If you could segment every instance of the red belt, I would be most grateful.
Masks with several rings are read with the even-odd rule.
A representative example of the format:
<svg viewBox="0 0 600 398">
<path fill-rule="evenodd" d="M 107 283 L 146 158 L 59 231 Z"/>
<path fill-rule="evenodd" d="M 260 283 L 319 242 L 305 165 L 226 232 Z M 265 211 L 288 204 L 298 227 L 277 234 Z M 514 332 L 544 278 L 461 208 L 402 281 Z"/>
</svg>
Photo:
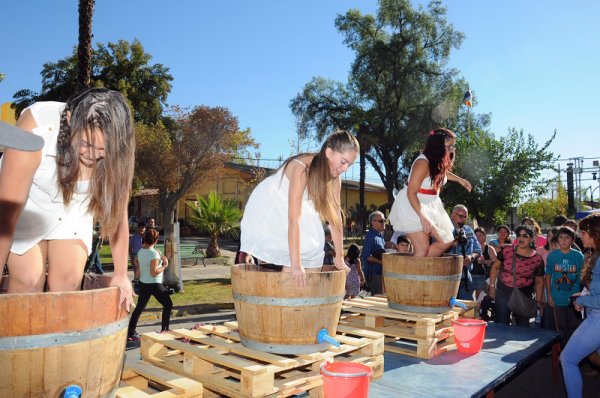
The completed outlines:
<svg viewBox="0 0 600 398">
<path fill-rule="evenodd" d="M 429 195 L 438 195 L 438 191 L 433 189 L 429 189 L 421 188 L 418 191 L 418 193 Z"/>
</svg>

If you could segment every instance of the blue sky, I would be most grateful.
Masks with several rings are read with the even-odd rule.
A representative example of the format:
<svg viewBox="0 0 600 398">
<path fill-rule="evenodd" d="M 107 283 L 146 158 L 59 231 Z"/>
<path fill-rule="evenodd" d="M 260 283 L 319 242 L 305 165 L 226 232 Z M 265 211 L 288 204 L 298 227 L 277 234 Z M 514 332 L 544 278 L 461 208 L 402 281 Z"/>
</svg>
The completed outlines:
<svg viewBox="0 0 600 398">
<path fill-rule="evenodd" d="M 138 38 L 154 61 L 168 66 L 174 78 L 172 91 L 168 98 L 169 104 L 226 106 L 238 117 L 241 128 L 251 127 L 263 158 L 287 157 L 291 152 L 289 141 L 295 137 L 295 122 L 288 103 L 314 75 L 345 82 L 353 56 L 334 26 L 335 16 L 355 7 L 366 13 L 376 12 L 376 0 L 343 1 L 339 0 L 265 1 L 223 0 L 217 1 L 97 0 L 93 23 L 94 43 Z M 498 136 L 504 135 L 510 126 L 534 135 L 539 142 L 545 142 L 556 128 L 558 135 L 550 150 L 563 159 L 572 157 L 599 158 L 600 150 L 595 144 L 598 131 L 596 119 L 599 91 L 600 31 L 597 27 L 600 2 L 589 0 L 567 2 L 555 0 L 535 1 L 446 1 L 449 21 L 467 36 L 462 46 L 451 55 L 450 66 L 457 68 L 470 85 L 478 101 L 475 112 L 492 112 L 492 131 Z M 34 1 L 5 3 L 0 14 L 0 32 L 3 38 L 0 67 L 6 78 L 0 85 L 0 102 L 10 101 L 16 91 L 23 88 L 39 90 L 41 83 L 39 74 L 44 62 L 55 61 L 70 54 L 77 41 L 77 1 Z M 358 178 L 356 166 L 346 177 Z M 378 178 L 371 174 L 368 181 L 378 183 Z M 591 159 L 584 162 L 584 166 L 591 166 Z"/>
</svg>

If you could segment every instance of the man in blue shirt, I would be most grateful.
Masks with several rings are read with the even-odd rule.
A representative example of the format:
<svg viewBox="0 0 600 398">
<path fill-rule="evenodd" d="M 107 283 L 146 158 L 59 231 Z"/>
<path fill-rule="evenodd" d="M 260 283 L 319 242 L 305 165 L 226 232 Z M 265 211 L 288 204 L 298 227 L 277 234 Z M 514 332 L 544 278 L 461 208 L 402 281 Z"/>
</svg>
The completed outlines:
<svg viewBox="0 0 600 398">
<path fill-rule="evenodd" d="M 451 248 L 447 253 L 463 256 L 463 274 L 460 283 L 460 287 L 458 293 L 457 298 L 463 300 L 473 300 L 473 294 L 475 290 L 471 271 L 478 257 L 481 256 L 482 250 L 472 228 L 465 224 L 468 217 L 468 211 L 465 205 L 459 204 L 453 208 L 450 218 L 455 228 L 453 233 L 457 240 L 457 245 Z"/>
<path fill-rule="evenodd" d="M 558 232 L 558 237 L 559 249 L 555 250 L 548 254 L 546 262 L 546 270 L 545 281 L 548 294 L 548 305 L 554 308 L 557 326 L 562 335 L 561 345 L 564 347 L 575 330 L 581 322 L 581 318 L 570 304 L 570 296 L 581 291 L 580 282 L 580 277 L 584 262 L 584 255 L 579 251 L 571 248 L 575 237 L 575 233 L 570 227 L 562 226 Z"/>
<path fill-rule="evenodd" d="M 383 294 L 382 262 L 381 257 L 382 253 L 386 252 L 383 232 L 385 228 L 385 218 L 383 213 L 379 211 L 375 211 L 368 216 L 370 228 L 365 238 L 361 259 L 363 266 L 364 275 L 372 295 Z"/>
</svg>

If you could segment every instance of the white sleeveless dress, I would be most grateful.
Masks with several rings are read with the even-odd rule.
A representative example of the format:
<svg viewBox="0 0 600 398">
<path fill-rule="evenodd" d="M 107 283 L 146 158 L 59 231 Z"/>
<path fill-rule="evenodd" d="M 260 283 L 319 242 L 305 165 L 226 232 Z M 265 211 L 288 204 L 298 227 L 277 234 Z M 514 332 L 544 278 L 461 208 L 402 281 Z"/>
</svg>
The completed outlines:
<svg viewBox="0 0 600 398">
<path fill-rule="evenodd" d="M 253 191 L 246 205 L 241 223 L 241 251 L 248 253 L 265 262 L 278 265 L 291 266 L 288 238 L 288 209 L 289 181 L 282 167 L 273 175 L 262 181 Z M 323 264 L 325 239 L 323 224 L 312 202 L 308 197 L 307 189 L 305 190 L 302 198 L 300 226 L 300 247 L 301 263 L 304 268 L 320 268 Z M 300 160 L 293 159 L 303 164 Z"/>
<path fill-rule="evenodd" d="M 432 223 L 438 229 L 438 233 L 445 243 L 452 241 L 454 238 L 453 233 L 454 227 L 448 215 L 438 194 L 430 195 L 432 194 L 416 193 L 421 205 L 421 211 Z M 390 212 L 389 219 L 392 224 L 394 231 L 405 233 L 412 233 L 422 231 L 422 226 L 419 217 L 409 202 L 407 194 L 407 185 L 397 195 Z M 434 190 L 431 178 L 428 177 L 424 179 L 420 188 L 426 190 Z M 423 159 L 428 160 L 422 153 L 415 160 Z M 444 179 L 444 184 L 448 181 Z"/>
<path fill-rule="evenodd" d="M 37 127 L 33 129 L 33 133 L 44 138 L 41 163 L 34 175 L 28 198 L 17 223 L 12 246 L 10 250 L 14 254 L 22 255 L 43 240 L 80 239 L 87 246 L 88 256 L 91 251 L 93 230 L 93 215 L 88 211 L 89 199 L 89 181 L 78 181 L 69 206 L 65 206 L 61 190 L 58 185 L 56 160 L 57 140 L 60 124 L 60 116 L 66 104 L 58 102 L 38 102 L 29 107 Z"/>
</svg>

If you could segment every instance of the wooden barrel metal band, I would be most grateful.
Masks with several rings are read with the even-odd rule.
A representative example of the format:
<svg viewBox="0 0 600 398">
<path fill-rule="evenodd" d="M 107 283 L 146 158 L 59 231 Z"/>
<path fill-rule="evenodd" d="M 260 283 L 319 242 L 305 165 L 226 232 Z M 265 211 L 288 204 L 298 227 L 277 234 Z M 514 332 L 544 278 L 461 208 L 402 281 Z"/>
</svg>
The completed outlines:
<svg viewBox="0 0 600 398">
<path fill-rule="evenodd" d="M 233 294 L 234 300 L 250 304 L 274 306 L 279 307 L 292 307 L 311 306 L 333 304 L 343 301 L 344 295 L 321 297 L 284 298 L 246 295 L 235 292 Z"/>
<path fill-rule="evenodd" d="M 282 344 L 264 343 L 249 339 L 240 336 L 240 340 L 245 347 L 257 350 L 280 354 L 313 354 L 318 351 L 322 351 L 327 349 L 330 347 L 330 343 L 310 344 Z"/>
<path fill-rule="evenodd" d="M 118 321 L 101 326 L 81 331 L 75 331 L 24 336 L 0 337 L 0 351 L 11 350 L 26 350 L 30 349 L 69 345 L 97 339 L 113 335 L 127 328 L 129 320 L 127 317 Z"/>
<path fill-rule="evenodd" d="M 402 280 L 423 281 L 456 281 L 461 279 L 461 274 L 445 275 L 412 275 L 402 274 L 390 272 L 383 272 L 384 276 L 386 277 L 398 279 Z"/>
</svg>

